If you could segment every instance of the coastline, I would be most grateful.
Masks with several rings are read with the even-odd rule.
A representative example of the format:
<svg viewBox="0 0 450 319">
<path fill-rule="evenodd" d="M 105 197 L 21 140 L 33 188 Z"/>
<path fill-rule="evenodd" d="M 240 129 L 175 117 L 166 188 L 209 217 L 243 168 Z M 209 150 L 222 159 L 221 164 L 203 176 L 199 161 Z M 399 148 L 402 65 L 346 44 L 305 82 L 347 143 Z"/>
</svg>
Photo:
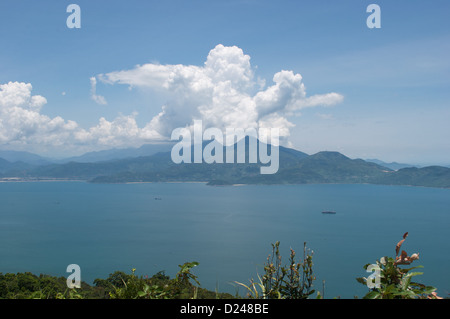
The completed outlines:
<svg viewBox="0 0 450 319">
<path fill-rule="evenodd" d="M 98 184 L 138 184 L 161 183 L 170 183 L 175 184 L 179 183 L 200 184 L 204 184 L 208 186 L 217 187 L 238 187 L 254 185 L 320 185 L 324 184 L 329 185 L 351 185 L 355 184 L 368 185 L 391 186 L 396 186 L 426 188 L 446 189 L 450 189 L 449 187 L 429 186 L 420 185 L 402 184 L 393 184 L 371 183 L 337 183 L 333 182 L 327 183 L 266 183 L 252 183 L 244 184 L 246 183 L 228 184 L 209 184 L 209 181 L 142 181 L 137 182 L 129 182 L 107 183 L 95 183 Z M 23 178 L 10 177 L 6 178 L 0 178 L 0 183 L 13 183 L 36 182 L 79 182 L 90 183 L 90 180 L 82 179 L 72 179 L 44 178 Z"/>
<path fill-rule="evenodd" d="M 13 183 L 32 182 L 88 182 L 87 180 L 77 179 L 66 179 L 48 178 L 49 179 L 43 178 L 39 178 L 31 179 L 33 178 L 28 179 L 20 178 L 0 178 L 0 183 Z"/>
</svg>

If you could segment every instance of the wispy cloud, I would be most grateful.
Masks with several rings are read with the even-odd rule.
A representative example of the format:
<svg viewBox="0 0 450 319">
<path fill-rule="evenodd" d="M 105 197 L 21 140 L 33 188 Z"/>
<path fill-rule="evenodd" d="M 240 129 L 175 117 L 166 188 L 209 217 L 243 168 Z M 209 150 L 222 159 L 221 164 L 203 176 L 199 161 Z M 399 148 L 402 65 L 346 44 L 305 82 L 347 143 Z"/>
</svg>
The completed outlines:
<svg viewBox="0 0 450 319">
<path fill-rule="evenodd" d="M 316 113 L 316 115 L 320 118 L 325 120 L 329 120 L 333 119 L 333 115 L 328 113 Z"/>
<path fill-rule="evenodd" d="M 102 105 L 106 105 L 107 103 L 106 99 L 103 96 L 99 95 L 96 94 L 96 89 L 97 81 L 95 77 L 91 77 L 90 79 L 91 87 L 91 98 L 98 104 Z"/>
</svg>

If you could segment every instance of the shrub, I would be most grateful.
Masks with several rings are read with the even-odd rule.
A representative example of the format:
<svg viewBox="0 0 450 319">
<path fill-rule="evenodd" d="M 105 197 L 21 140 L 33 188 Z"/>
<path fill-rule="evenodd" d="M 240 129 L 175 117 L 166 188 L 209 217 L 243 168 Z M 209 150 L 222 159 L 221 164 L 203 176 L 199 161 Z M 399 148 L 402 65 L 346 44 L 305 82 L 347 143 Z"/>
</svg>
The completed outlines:
<svg viewBox="0 0 450 319">
<path fill-rule="evenodd" d="M 434 299 L 439 298 L 435 292 L 436 288 L 412 281 L 413 277 L 424 273 L 411 271 L 424 266 L 404 268 L 400 267 L 402 265 L 409 265 L 414 261 L 419 259 L 419 254 L 415 253 L 410 256 L 404 250 L 400 251 L 402 245 L 409 233 L 405 233 L 402 240 L 398 242 L 395 248 L 396 254 L 395 258 L 389 257 L 383 257 L 376 261 L 376 264 L 368 264 L 363 267 L 369 271 L 376 269 L 376 284 L 369 282 L 368 278 L 357 278 L 357 281 L 365 285 L 371 286 L 368 293 L 362 298 L 367 299 L 423 299 L 430 298 Z"/>
<path fill-rule="evenodd" d="M 316 291 L 312 289 L 315 278 L 313 271 L 312 252 L 310 253 L 306 248 L 306 243 L 304 243 L 303 256 L 302 262 L 295 262 L 296 253 L 292 248 L 290 251 L 289 264 L 285 266 L 282 265 L 282 258 L 278 248 L 280 244 L 277 240 L 276 244 L 272 244 L 272 254 L 268 256 L 267 261 L 264 265 L 264 274 L 262 277 L 258 275 L 258 283 L 253 279 L 250 280 L 250 284 L 246 285 L 242 283 L 236 282 L 239 285 L 245 287 L 248 292 L 247 297 L 258 299 L 306 299 Z"/>
</svg>

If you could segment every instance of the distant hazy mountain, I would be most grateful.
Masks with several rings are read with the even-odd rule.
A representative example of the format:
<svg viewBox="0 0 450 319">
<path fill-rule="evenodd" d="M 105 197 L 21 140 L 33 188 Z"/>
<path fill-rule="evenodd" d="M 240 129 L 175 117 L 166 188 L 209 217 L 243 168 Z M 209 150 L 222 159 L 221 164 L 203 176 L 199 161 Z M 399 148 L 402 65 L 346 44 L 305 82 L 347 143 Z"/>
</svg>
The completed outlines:
<svg viewBox="0 0 450 319">
<path fill-rule="evenodd" d="M 41 165 L 48 164 L 52 162 L 52 160 L 40 156 L 35 154 L 23 151 L 1 150 L 0 151 L 0 158 L 12 163 L 17 162 L 21 162 L 30 164 L 35 165 Z"/>
<path fill-rule="evenodd" d="M 40 165 L 43 165 L 51 163 L 50 160 L 47 159 L 38 155 L 23 151 L 0 150 L 0 176 L 7 175 L 12 176 L 16 176 L 21 175 L 30 170 Z"/>
<path fill-rule="evenodd" d="M 116 160 L 121 159 L 138 157 L 145 156 L 150 156 L 155 154 L 159 152 L 167 152 L 171 150 L 173 143 L 165 143 L 163 144 L 145 144 L 138 148 L 114 149 L 99 151 L 89 152 L 82 155 L 58 160 L 58 163 L 66 163 L 71 162 L 88 163 L 104 161 Z"/>
<path fill-rule="evenodd" d="M 435 166 L 420 168 L 406 168 L 395 171 L 377 164 L 359 159 L 351 159 L 338 152 L 321 152 L 311 155 L 299 152 L 294 152 L 287 148 L 280 148 L 280 167 L 278 173 L 271 175 L 262 175 L 259 170 L 260 164 L 175 164 L 171 161 L 169 153 L 160 153 L 152 157 L 121 161 L 120 164 L 129 168 L 120 170 L 112 174 L 106 174 L 92 179 L 93 182 L 102 183 L 176 181 L 203 181 L 213 185 L 248 184 L 300 184 L 323 183 L 365 183 L 391 185 L 405 185 L 450 188 L 450 168 Z"/>
<path fill-rule="evenodd" d="M 44 165 L 28 171 L 21 177 L 43 177 L 66 178 L 89 179 L 96 178 L 98 182 L 100 177 L 109 182 L 116 181 L 116 182 L 161 180 L 180 181 L 194 180 L 199 181 L 207 181 L 217 178 L 230 178 L 229 174 L 236 174 L 240 176 L 239 171 L 245 168 L 248 172 L 244 176 L 250 172 L 260 173 L 259 164 L 241 164 L 237 165 L 231 164 L 182 164 L 178 165 L 174 163 L 171 158 L 171 150 L 172 146 L 170 146 L 170 150 L 165 152 L 156 152 L 156 148 L 149 149 L 140 149 L 144 152 L 152 151 L 156 154 L 149 156 L 143 156 L 104 161 L 99 161 L 87 163 L 76 162 L 72 161 L 67 163 Z M 284 166 L 295 165 L 298 159 L 309 155 L 292 149 L 280 147 L 280 161 Z M 248 163 L 248 142 L 246 146 L 247 161 Z M 192 148 L 191 156 L 193 159 L 194 153 Z M 225 146 L 223 152 L 225 157 L 226 151 Z M 237 153 L 235 145 L 235 158 Z M 204 143 L 204 147 L 208 143 Z"/>
<path fill-rule="evenodd" d="M 13 175 L 19 175 L 35 167 L 34 165 L 22 162 L 22 161 L 11 162 L 6 160 L 2 158 L 0 158 L 0 175 L 3 175 L 8 172 Z"/>
<path fill-rule="evenodd" d="M 0 173 L 3 173 L 9 170 L 10 168 L 11 163 L 8 161 L 2 158 L 0 158 Z"/>
<path fill-rule="evenodd" d="M 430 186 L 435 187 L 450 188 L 450 168 L 441 166 L 426 166 L 428 167 L 418 168 L 414 167 L 406 168 L 401 169 L 390 174 L 387 174 L 374 179 L 371 181 L 372 183 L 388 185 L 399 185 L 422 186 Z"/>
<path fill-rule="evenodd" d="M 389 168 L 393 170 L 398 170 L 403 168 L 414 167 L 418 167 L 417 165 L 413 165 L 409 164 L 399 163 L 395 162 L 387 163 L 383 161 L 376 159 L 366 159 L 366 161 L 375 163 L 382 166 Z"/>
<path fill-rule="evenodd" d="M 391 185 L 406 185 L 450 188 L 450 168 L 438 166 L 432 166 L 421 168 L 403 168 L 396 170 L 368 161 L 360 159 L 351 159 L 338 152 L 321 152 L 311 155 L 292 149 L 284 147 L 279 147 L 279 171 L 275 174 L 260 174 L 261 163 L 248 164 L 248 139 L 246 145 L 246 163 L 241 164 L 229 163 L 223 164 L 191 163 L 176 164 L 171 160 L 171 151 L 159 152 L 154 148 L 147 150 L 143 149 L 139 151 L 157 152 L 152 155 L 92 162 L 88 163 L 72 162 L 61 164 L 51 164 L 27 169 L 17 170 L 3 173 L 4 177 L 15 176 L 25 178 L 58 178 L 87 180 L 99 183 L 199 181 L 206 182 L 212 185 L 249 184 L 299 184 L 322 183 L 365 183 Z M 131 156 L 136 150 L 125 150 Z M 0 161 L 0 167 L 11 165 Z M 191 156 L 195 153 L 191 149 Z M 234 145 L 235 152 L 238 147 Z M 98 159 L 102 157 L 90 157 Z M 208 144 L 204 142 L 203 147 Z M 114 155 L 110 154 L 104 158 Z"/>
</svg>

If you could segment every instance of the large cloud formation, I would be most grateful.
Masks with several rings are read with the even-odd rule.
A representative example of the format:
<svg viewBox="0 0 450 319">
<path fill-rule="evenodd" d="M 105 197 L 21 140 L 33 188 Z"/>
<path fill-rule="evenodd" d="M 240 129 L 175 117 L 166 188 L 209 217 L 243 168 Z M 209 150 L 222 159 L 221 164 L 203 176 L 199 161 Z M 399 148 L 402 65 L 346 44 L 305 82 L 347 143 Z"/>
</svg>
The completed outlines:
<svg viewBox="0 0 450 319">
<path fill-rule="evenodd" d="M 60 117 L 50 118 L 48 116 L 40 114 L 41 107 L 47 103 L 46 99 L 39 95 L 31 95 L 32 86 L 28 83 L 11 82 L 0 85 L 0 144 L 12 143 L 19 144 L 51 144 L 57 146 L 65 143 L 68 138 L 77 130 L 78 126 L 74 121 L 66 121 Z"/>
<path fill-rule="evenodd" d="M 159 140 L 163 138 L 157 132 L 138 128 L 135 118 L 137 114 L 133 113 L 127 116 L 122 115 L 111 121 L 107 121 L 104 117 L 100 118 L 98 124 L 86 130 L 80 127 L 75 121 L 65 120 L 59 116 L 51 118 L 41 113 L 41 109 L 48 101 L 40 95 L 31 95 L 32 87 L 31 83 L 13 82 L 0 85 L 0 144 L 8 144 L 18 146 L 29 145 L 74 148 L 86 146 L 98 147 L 103 146 L 137 146 L 145 140 Z"/>
<path fill-rule="evenodd" d="M 260 79 L 256 78 L 248 56 L 237 46 L 227 47 L 219 44 L 211 50 L 203 66 L 146 64 L 137 66 L 129 70 L 116 71 L 91 77 L 91 96 L 98 104 L 106 104 L 106 99 L 96 93 L 97 79 L 103 83 L 112 84 L 124 84 L 133 87 L 148 88 L 165 91 L 170 97 L 159 112 L 142 128 L 138 127 L 136 120 L 137 114 L 121 115 L 111 122 L 101 117 L 97 125 L 86 129 L 82 128 L 74 121 L 67 121 L 60 117 L 51 118 L 41 113 L 41 107 L 47 103 L 45 97 L 31 94 L 32 86 L 28 83 L 11 82 L 0 85 L 0 144 L 26 144 L 60 146 L 62 145 L 102 147 L 137 146 L 146 142 L 169 139 L 173 130 L 179 127 L 192 127 L 194 120 L 202 120 L 204 127 L 214 127 L 224 130 L 228 128 L 278 128 L 281 137 L 288 137 L 293 126 L 288 117 L 298 113 L 303 108 L 321 105 L 332 105 L 342 101 L 342 95 L 335 93 L 307 96 L 301 74 L 283 70 L 275 74 L 271 85 L 265 86 Z"/>
<path fill-rule="evenodd" d="M 215 127 L 224 130 L 228 127 L 237 128 L 279 128 L 281 136 L 289 136 L 289 129 L 294 126 L 287 118 L 304 108 L 322 105 L 329 106 L 340 102 L 344 99 L 341 94 L 331 93 L 307 97 L 302 76 L 291 71 L 280 71 L 273 76 L 273 84 L 264 89 L 260 87 L 260 80 L 256 79 L 250 63 L 250 57 L 244 54 L 242 50 L 236 46 L 226 47 L 220 44 L 210 51 L 204 66 L 167 65 L 151 64 L 139 65 L 132 69 L 101 74 L 97 77 L 103 82 L 111 84 L 119 83 L 137 87 L 165 90 L 170 93 L 171 99 L 162 107 L 162 111 L 151 120 L 147 126 L 165 136 L 169 136 L 173 129 L 180 127 L 191 126 L 193 121 L 197 119 L 203 120 L 204 126 Z"/>
</svg>

